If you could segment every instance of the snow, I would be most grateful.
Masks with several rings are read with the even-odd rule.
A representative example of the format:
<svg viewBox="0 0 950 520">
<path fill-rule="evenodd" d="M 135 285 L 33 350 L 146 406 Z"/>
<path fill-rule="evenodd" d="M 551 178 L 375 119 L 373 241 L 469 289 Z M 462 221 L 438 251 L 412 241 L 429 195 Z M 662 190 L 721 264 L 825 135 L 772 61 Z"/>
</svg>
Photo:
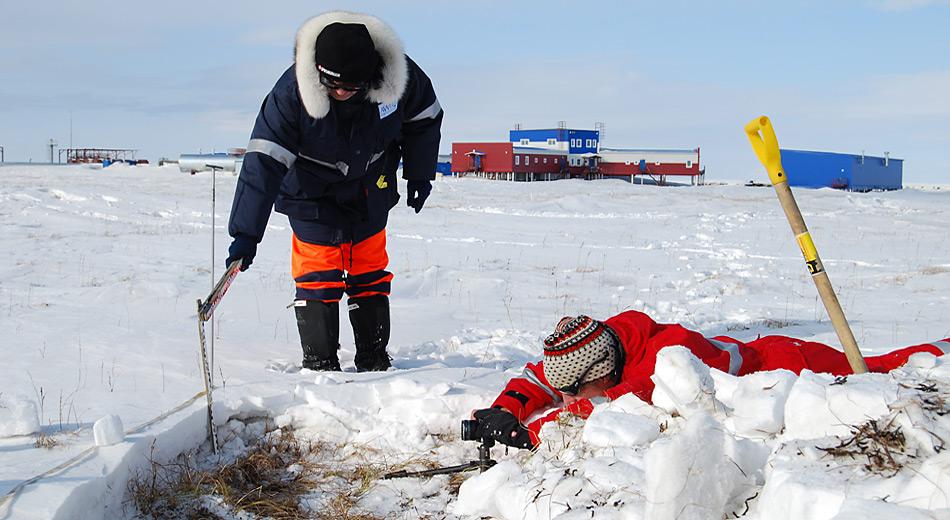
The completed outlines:
<svg viewBox="0 0 950 520">
<path fill-rule="evenodd" d="M 785 407 L 788 396 L 798 376 L 786 369 L 750 374 L 746 376 L 734 378 L 736 385 L 727 402 L 732 408 L 731 421 L 726 421 L 726 426 L 740 436 L 765 438 L 780 433 L 785 425 Z M 716 396 L 721 395 L 717 389 Z"/>
<path fill-rule="evenodd" d="M 188 176 L 171 167 L 113 165 L 108 168 L 0 166 L 0 327 L 5 358 L 0 370 L 0 493 L 76 457 L 76 463 L 24 487 L 0 512 L 12 518 L 133 517 L 124 492 L 130 478 L 185 452 L 207 464 L 224 463 L 264 435 L 262 416 L 306 439 L 340 444 L 340 456 L 385 465 L 421 459 L 449 466 L 477 459 L 476 444 L 458 440 L 459 421 L 492 401 L 506 381 L 541 354 L 540 341 L 563 315 L 584 313 L 602 319 L 629 308 L 715 336 L 745 339 L 775 333 L 833 344 L 837 343 L 772 190 L 729 185 L 683 188 L 644 186 L 611 181 L 513 183 L 441 178 L 420 215 L 402 205 L 393 210 L 387 232 L 393 282 L 392 370 L 385 373 L 355 373 L 351 331 L 341 312 L 342 373 L 324 374 L 300 369 L 289 266 L 290 229 L 284 216 L 274 215 L 253 267 L 239 275 L 214 316 L 215 404 L 221 456 L 207 452 L 204 398 L 173 412 L 203 388 L 197 358 L 195 299 L 204 298 L 221 270 L 228 242 L 226 224 L 235 177 L 217 175 L 215 273 L 211 274 L 211 174 Z M 456 496 L 449 492 L 449 478 L 376 480 L 357 501 L 361 512 L 396 518 L 718 518 L 735 513 L 749 519 L 950 518 L 950 454 L 942 443 L 950 437 L 950 365 L 942 358 L 919 354 L 898 372 L 836 378 L 821 374 L 776 371 L 737 378 L 699 364 L 685 349 L 672 348 L 658 357 L 656 407 L 629 396 L 598 404 L 589 420 L 567 419 L 545 426 L 537 452 L 493 448 L 497 465 L 483 474 L 469 473 Z M 864 194 L 797 189 L 796 196 L 860 346 L 867 355 L 950 336 L 950 241 L 946 232 L 950 191 L 924 188 Z M 869 469 L 867 455 L 835 456 L 829 453 L 870 420 L 903 433 L 904 447 L 890 450 L 900 469 Z M 96 439 L 94 419 L 117 415 L 126 428 L 112 422 L 107 447 Z M 332 498 L 332 487 L 319 488 L 306 498 L 315 508 Z M 55 442 L 40 445 L 36 432 Z"/>
<path fill-rule="evenodd" d="M 720 423 L 707 413 L 700 411 L 689 418 L 681 432 L 655 442 L 645 455 L 645 518 L 706 519 L 720 517 L 725 513 L 741 511 L 740 505 L 754 494 L 755 489 L 762 483 L 761 473 L 768 453 L 761 445 L 727 435 Z"/>
<path fill-rule="evenodd" d="M 659 351 L 652 380 L 657 385 L 652 397 L 654 405 L 669 412 L 675 412 L 688 417 L 700 411 L 714 412 L 722 407 L 715 397 L 715 384 L 711 374 L 711 369 L 692 354 L 686 347 L 674 346 Z"/>
<path fill-rule="evenodd" d="M 24 396 L 14 396 L 6 397 L 0 393 L 0 437 L 26 435 L 40 431 L 40 426 L 38 412 L 35 402 L 31 399 Z"/>
<path fill-rule="evenodd" d="M 631 448 L 648 444 L 656 439 L 660 435 L 659 425 L 653 420 L 634 414 L 610 411 L 604 406 L 595 411 L 588 419 L 583 431 L 583 441 L 593 447 L 624 447 Z"/>
<path fill-rule="evenodd" d="M 827 374 L 818 374 L 804 370 L 789 393 L 785 406 L 786 410 L 786 426 L 784 436 L 788 438 L 815 438 L 833 435 L 846 435 L 849 431 L 849 425 L 858 424 L 885 416 L 889 411 L 889 406 L 897 397 L 897 382 L 885 374 L 868 374 L 860 378 L 851 378 L 850 384 L 835 384 L 835 377 Z"/>
<path fill-rule="evenodd" d="M 114 445 L 124 440 L 124 430 L 121 418 L 116 415 L 108 415 L 96 421 L 93 425 L 94 444 L 100 447 Z"/>
</svg>

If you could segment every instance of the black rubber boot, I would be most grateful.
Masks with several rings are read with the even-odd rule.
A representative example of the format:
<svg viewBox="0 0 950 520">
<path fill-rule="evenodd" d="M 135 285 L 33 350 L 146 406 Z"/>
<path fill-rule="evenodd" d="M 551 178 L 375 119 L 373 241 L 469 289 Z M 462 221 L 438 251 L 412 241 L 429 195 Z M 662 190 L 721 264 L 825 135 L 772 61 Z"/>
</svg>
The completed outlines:
<svg viewBox="0 0 950 520">
<path fill-rule="evenodd" d="M 316 300 L 307 300 L 305 306 L 295 306 L 298 329 L 300 335 L 303 352 L 303 368 L 319 371 L 341 371 L 337 352 L 339 348 L 339 302 L 327 303 Z"/>
<path fill-rule="evenodd" d="M 375 371 L 384 371 L 391 367 L 390 359 L 386 351 L 390 336 L 390 317 L 388 296 L 382 295 L 375 295 L 361 298 L 350 298 L 349 303 L 349 318 L 353 328 L 356 350 L 354 361 L 358 372 Z"/>
</svg>

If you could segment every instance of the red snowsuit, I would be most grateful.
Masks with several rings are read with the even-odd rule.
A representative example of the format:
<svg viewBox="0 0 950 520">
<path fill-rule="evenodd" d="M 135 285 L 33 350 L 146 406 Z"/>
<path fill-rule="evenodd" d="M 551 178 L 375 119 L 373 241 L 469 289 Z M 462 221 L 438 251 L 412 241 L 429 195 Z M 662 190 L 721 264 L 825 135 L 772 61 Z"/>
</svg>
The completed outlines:
<svg viewBox="0 0 950 520">
<path fill-rule="evenodd" d="M 721 371 L 740 376 L 759 371 L 786 369 L 798 374 L 804 369 L 837 375 L 845 375 L 853 373 L 845 354 L 827 345 L 781 336 L 767 336 L 745 343 L 726 336 L 708 338 L 675 324 L 658 324 L 645 314 L 637 311 L 627 311 L 604 321 L 616 333 L 625 351 L 625 362 L 620 383 L 608 389 L 605 394 L 610 400 L 631 392 L 647 402 L 651 402 L 654 384 L 650 377 L 654 371 L 658 350 L 671 346 L 684 346 L 706 364 Z M 562 395 L 547 382 L 543 372 L 543 362 L 527 364 L 522 375 L 511 380 L 491 406 L 501 406 L 511 412 L 522 422 L 537 410 L 562 400 Z M 883 355 L 864 358 L 870 372 L 887 372 L 904 364 L 910 355 L 920 352 L 926 352 L 939 356 L 950 351 L 950 337 L 941 341 L 903 348 Z M 582 399 L 567 407 L 559 408 L 527 425 L 533 442 L 538 443 L 537 434 L 543 424 L 555 419 L 562 412 L 566 411 L 585 418 L 590 415 L 594 405 L 587 399 Z"/>
</svg>

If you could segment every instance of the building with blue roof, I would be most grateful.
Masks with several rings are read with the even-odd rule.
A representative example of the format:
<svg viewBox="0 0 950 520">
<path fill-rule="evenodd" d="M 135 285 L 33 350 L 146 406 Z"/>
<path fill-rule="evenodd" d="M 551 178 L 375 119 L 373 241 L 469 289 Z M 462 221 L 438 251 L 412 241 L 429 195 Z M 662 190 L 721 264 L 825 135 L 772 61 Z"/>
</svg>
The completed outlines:
<svg viewBox="0 0 950 520">
<path fill-rule="evenodd" d="M 902 189 L 902 166 L 903 160 L 890 158 L 886 152 L 883 157 L 840 153 L 782 149 L 781 158 L 790 186 L 814 188 L 828 187 L 853 191 L 893 190 Z"/>
</svg>

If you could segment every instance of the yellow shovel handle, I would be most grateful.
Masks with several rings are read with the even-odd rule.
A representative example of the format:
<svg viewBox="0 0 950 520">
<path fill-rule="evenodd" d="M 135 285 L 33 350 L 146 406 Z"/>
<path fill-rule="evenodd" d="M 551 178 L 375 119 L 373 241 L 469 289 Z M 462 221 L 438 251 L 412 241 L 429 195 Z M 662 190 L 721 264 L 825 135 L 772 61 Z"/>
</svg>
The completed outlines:
<svg viewBox="0 0 950 520">
<path fill-rule="evenodd" d="M 746 134 L 758 158 L 766 169 L 784 211 L 798 242 L 810 272 L 837 334 L 844 348 L 850 365 L 855 373 L 863 373 L 867 371 L 867 367 L 826 272 L 825 272 L 812 239 L 788 183 L 782 164 L 776 135 L 768 117 L 762 115 L 748 123 L 745 127 Z"/>
<path fill-rule="evenodd" d="M 745 132 L 758 158 L 766 169 L 773 185 L 788 181 L 781 162 L 781 157 L 776 136 L 768 116 L 759 116 L 745 125 Z"/>
</svg>

